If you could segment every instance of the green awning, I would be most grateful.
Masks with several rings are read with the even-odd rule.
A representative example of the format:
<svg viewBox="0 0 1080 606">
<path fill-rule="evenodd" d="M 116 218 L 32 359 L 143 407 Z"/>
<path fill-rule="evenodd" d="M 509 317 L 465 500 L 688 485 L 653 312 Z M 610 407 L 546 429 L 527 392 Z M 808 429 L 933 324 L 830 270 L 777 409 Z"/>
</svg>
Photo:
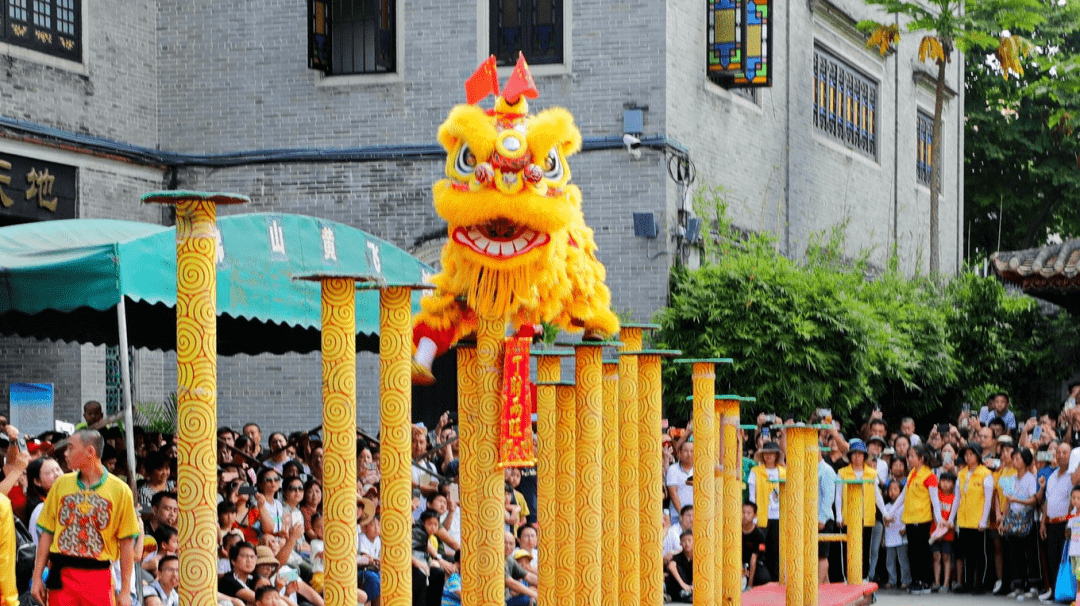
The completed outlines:
<svg viewBox="0 0 1080 606">
<path fill-rule="evenodd" d="M 175 229 L 150 224 L 118 220 L 79 219 L 33 223 L 0 228 L 0 334 L 97 344 L 117 344 L 116 306 L 121 296 L 126 296 L 130 345 L 170 351 L 175 345 L 176 266 Z M 390 284 L 415 284 L 428 281 L 434 270 L 390 243 L 344 224 L 300 215 L 276 213 L 253 213 L 218 217 L 220 237 L 217 267 L 219 353 L 223 355 L 314 351 L 320 349 L 320 284 L 293 278 L 315 274 L 377 275 Z M 357 291 L 357 350 L 378 351 L 378 291 Z M 418 308 L 419 292 L 414 293 L 414 311 Z"/>
</svg>

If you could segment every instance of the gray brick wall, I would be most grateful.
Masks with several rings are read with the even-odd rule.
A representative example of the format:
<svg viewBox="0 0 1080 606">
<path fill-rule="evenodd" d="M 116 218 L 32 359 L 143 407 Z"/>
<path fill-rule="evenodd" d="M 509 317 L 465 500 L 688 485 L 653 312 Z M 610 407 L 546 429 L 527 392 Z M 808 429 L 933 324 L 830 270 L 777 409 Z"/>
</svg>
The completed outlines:
<svg viewBox="0 0 1080 606">
<path fill-rule="evenodd" d="M 849 252 L 871 246 L 879 263 L 895 239 L 907 272 L 927 267 L 928 192 L 915 184 L 915 108 L 932 108 L 932 96 L 912 82 L 917 36 L 907 36 L 896 54 L 883 59 L 864 49 L 828 15 L 845 15 L 854 21 L 872 16 L 860 0 L 839 0 L 827 11 L 821 3 L 776 3 L 773 16 L 774 86 L 752 102 L 710 84 L 704 76 L 705 20 L 700 0 L 633 0 L 616 4 L 575 0 L 570 9 L 572 61 L 563 73 L 535 76 L 541 96 L 532 103 L 534 110 L 558 104 L 571 109 L 584 137 L 619 137 L 624 104 L 646 105 L 644 135 L 666 135 L 689 147 L 701 184 L 723 185 L 738 226 L 774 232 L 789 253 L 800 255 L 811 234 L 847 219 Z M 401 0 L 403 46 L 398 79 L 378 82 L 326 77 L 306 67 L 306 6 L 291 0 L 250 0 L 240 13 L 233 4 L 201 0 L 102 0 L 87 4 L 87 70 L 81 75 L 16 58 L 2 58 L 0 106 L 2 114 L 163 150 L 204 154 L 275 148 L 348 148 L 430 143 L 450 107 L 464 100 L 462 84 L 483 52 L 477 39 L 477 3 L 464 1 Z M 388 160 L 362 163 L 293 163 L 179 170 L 176 183 L 179 188 L 238 192 L 253 198 L 250 206 L 222 209 L 221 213 L 264 211 L 295 212 L 335 220 L 363 229 L 413 251 L 421 239 L 445 228 L 431 207 L 431 184 L 442 175 L 442 160 Z M 646 149 L 639 161 L 618 150 L 587 152 L 570 159 L 575 183 L 583 189 L 585 218 L 595 231 L 617 312 L 636 321 L 648 320 L 665 304 L 679 197 L 667 173 L 666 153 Z M 311 427 L 320 423 L 319 355 L 223 357 L 219 362 L 219 422 L 233 426 L 257 419 L 265 432 Z M 814 41 L 823 44 L 879 81 L 879 157 L 868 161 L 813 131 L 810 90 Z M 0 339 L 0 377 L 33 376 L 58 381 L 58 400 L 65 415 L 99 389 L 97 349 Z M 166 174 L 99 164 L 80 170 L 80 217 L 123 217 L 165 224 L 172 220 L 167 209 L 138 206 L 138 195 L 167 186 Z M 942 204 L 942 268 L 955 267 L 959 233 L 957 210 L 962 142 L 957 139 L 962 95 L 948 104 L 945 183 Z M 136 357 L 136 401 L 159 401 L 175 389 L 175 355 L 140 351 Z M 358 357 L 358 421 L 374 432 L 377 425 L 377 360 L 371 354 Z M 631 212 L 654 211 L 663 231 L 656 241 L 633 237 Z"/>
</svg>

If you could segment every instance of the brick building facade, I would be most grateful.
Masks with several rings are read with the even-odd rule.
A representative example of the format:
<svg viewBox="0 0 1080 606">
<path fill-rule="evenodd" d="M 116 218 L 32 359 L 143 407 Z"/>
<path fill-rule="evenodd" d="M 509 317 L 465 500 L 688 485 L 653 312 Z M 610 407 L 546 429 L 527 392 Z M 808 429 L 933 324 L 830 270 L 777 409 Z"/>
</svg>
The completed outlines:
<svg viewBox="0 0 1080 606">
<path fill-rule="evenodd" d="M 917 36 L 909 36 L 886 58 L 866 49 L 853 23 L 876 15 L 859 0 L 772 1 L 770 20 L 772 87 L 753 91 L 722 88 L 706 77 L 706 1 L 696 0 L 604 2 L 517 0 L 383 0 L 370 4 L 382 12 L 349 21 L 343 17 L 353 0 L 255 0 L 241 5 L 203 0 L 74 0 L 78 56 L 14 39 L 10 14 L 0 49 L 0 153 L 46 160 L 77 168 L 77 216 L 120 218 L 170 224 L 168 210 L 139 206 L 141 193 L 166 188 L 238 192 L 252 198 L 252 205 L 221 212 L 280 211 L 312 215 L 353 225 L 434 262 L 445 226 L 432 210 L 431 184 L 442 175 L 444 159 L 435 141 L 435 130 L 453 105 L 464 102 L 462 83 L 498 40 L 504 40 L 517 3 L 533 6 L 527 26 L 542 60 L 531 62 L 540 93 L 533 110 L 560 104 L 572 111 L 585 140 L 585 150 L 569 160 L 607 270 L 614 306 L 622 317 L 645 321 L 666 302 L 669 268 L 681 259 L 679 234 L 685 225 L 680 187 L 669 174 L 669 160 L 690 159 L 699 185 L 723 185 L 738 227 L 775 233 L 786 255 L 800 256 L 811 234 L 847 220 L 849 252 L 870 247 L 877 263 L 895 246 L 905 271 L 926 270 L 929 253 L 929 191 L 919 178 L 919 123 L 933 108 L 933 89 L 916 57 Z M 258 416 L 265 432 L 310 427 L 320 422 L 319 357 L 312 355 L 222 357 L 219 363 L 219 421 L 234 426 Z M 11 381 L 55 383 L 57 418 L 77 420 L 84 400 L 105 398 L 105 348 L 0 337 L 0 411 L 6 410 Z M 815 122 L 815 66 L 827 64 L 873 91 L 871 151 L 844 141 Z M 958 268 L 961 244 L 963 60 L 949 64 L 950 98 L 946 105 L 941 221 L 941 266 L 947 272 Z M 161 401 L 176 384 L 173 355 L 140 350 L 135 357 L 135 401 Z M 358 358 L 359 424 L 377 427 L 377 358 L 363 353 Z M 325 9 L 333 68 L 311 69 L 314 5 Z M 640 110 L 640 159 L 623 148 L 624 112 Z M 653 213 L 660 232 L 655 239 L 634 236 L 634 212 Z M 343 68 L 342 49 L 355 41 L 354 62 Z"/>
</svg>

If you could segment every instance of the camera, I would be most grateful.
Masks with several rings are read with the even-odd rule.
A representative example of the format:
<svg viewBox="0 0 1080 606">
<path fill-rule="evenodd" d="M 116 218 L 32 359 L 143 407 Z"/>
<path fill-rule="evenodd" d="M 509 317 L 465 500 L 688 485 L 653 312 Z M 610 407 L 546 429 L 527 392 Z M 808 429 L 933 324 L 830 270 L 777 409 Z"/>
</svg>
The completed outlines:
<svg viewBox="0 0 1080 606">
<path fill-rule="evenodd" d="M 945 437 L 949 432 L 950 428 L 948 423 L 939 423 L 937 426 L 937 431 L 940 436 Z"/>
<path fill-rule="evenodd" d="M 254 486 L 246 483 L 240 485 L 237 491 L 239 495 L 253 496 L 256 494 L 256 490 Z"/>
</svg>

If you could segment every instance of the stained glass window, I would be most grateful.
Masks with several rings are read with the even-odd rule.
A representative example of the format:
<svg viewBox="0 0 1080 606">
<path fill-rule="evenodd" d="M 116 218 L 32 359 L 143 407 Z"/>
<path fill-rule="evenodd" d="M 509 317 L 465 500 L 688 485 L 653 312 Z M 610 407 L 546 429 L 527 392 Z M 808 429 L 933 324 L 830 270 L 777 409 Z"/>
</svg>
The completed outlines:
<svg viewBox="0 0 1080 606">
<path fill-rule="evenodd" d="M 933 144 L 933 117 L 920 109 L 917 113 L 917 180 L 919 184 L 930 187 L 931 183 Z"/>
<path fill-rule="evenodd" d="M 814 124 L 818 130 L 873 159 L 877 159 L 876 134 L 876 106 L 878 90 L 878 83 L 864 75 L 838 57 L 820 47 L 815 47 L 814 56 L 813 107 Z"/>
<path fill-rule="evenodd" d="M 771 47 L 770 24 L 771 0 L 744 0 L 745 6 L 743 24 L 743 49 L 743 68 L 734 78 L 734 86 L 771 87 Z"/>
<path fill-rule="evenodd" d="M 82 61 L 81 30 L 81 0 L 0 0 L 0 41 L 78 62 Z"/>
<path fill-rule="evenodd" d="M 743 0 L 707 0 L 707 68 L 710 79 L 722 85 L 730 84 L 733 74 L 742 68 L 743 13 L 742 8 Z"/>
</svg>

